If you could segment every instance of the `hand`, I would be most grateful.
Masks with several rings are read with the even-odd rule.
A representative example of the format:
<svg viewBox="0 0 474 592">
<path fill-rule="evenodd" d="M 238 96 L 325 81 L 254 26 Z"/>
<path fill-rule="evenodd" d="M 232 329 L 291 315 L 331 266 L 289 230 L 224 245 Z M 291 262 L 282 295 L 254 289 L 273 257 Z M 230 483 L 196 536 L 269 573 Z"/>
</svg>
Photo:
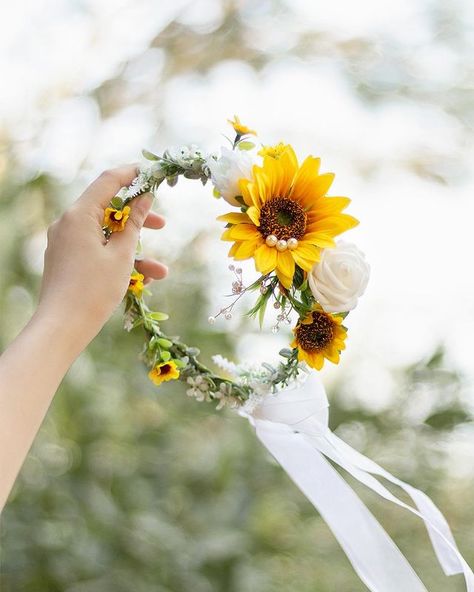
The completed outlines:
<svg viewBox="0 0 474 592">
<path fill-rule="evenodd" d="M 134 267 L 145 276 L 145 283 L 166 277 L 167 267 L 156 260 L 150 259 L 134 262 L 134 255 L 142 226 L 159 230 L 165 223 L 164 218 L 150 211 L 153 199 L 149 193 L 130 201 L 131 213 L 123 231 L 113 233 L 106 245 L 102 230 L 104 210 L 121 187 L 129 185 L 137 173 L 135 165 L 129 165 L 103 172 L 85 191 L 70 209 L 49 227 L 43 278 L 37 314 L 54 319 L 84 346 L 96 335 L 120 303 L 127 290 L 131 271 Z"/>
</svg>

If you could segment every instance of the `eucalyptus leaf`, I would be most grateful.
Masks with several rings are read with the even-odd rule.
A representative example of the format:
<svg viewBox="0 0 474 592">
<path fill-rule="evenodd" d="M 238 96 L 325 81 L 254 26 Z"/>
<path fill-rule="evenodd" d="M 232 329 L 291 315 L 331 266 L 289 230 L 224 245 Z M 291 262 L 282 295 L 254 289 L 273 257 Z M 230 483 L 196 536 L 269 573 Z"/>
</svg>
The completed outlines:
<svg viewBox="0 0 474 592">
<path fill-rule="evenodd" d="M 161 312 L 155 311 L 157 312 L 152 312 L 148 315 L 154 320 L 159 321 L 163 321 L 168 319 L 169 317 L 169 315 L 163 312 Z"/>
<path fill-rule="evenodd" d="M 151 161 L 156 161 L 160 160 L 160 157 L 149 151 L 145 149 L 143 149 L 142 152 L 143 157 Z"/>
<path fill-rule="evenodd" d="M 253 142 L 247 141 L 240 141 L 237 146 L 239 150 L 246 151 L 253 150 L 251 149 L 255 148 L 255 144 Z"/>
<path fill-rule="evenodd" d="M 161 359 L 165 362 L 169 361 L 171 357 L 171 353 L 169 351 L 165 350 L 161 350 Z"/>
<path fill-rule="evenodd" d="M 123 205 L 123 199 L 119 196 L 114 196 L 111 200 L 110 204 L 111 202 L 112 207 L 119 210 L 122 209 Z"/>
</svg>

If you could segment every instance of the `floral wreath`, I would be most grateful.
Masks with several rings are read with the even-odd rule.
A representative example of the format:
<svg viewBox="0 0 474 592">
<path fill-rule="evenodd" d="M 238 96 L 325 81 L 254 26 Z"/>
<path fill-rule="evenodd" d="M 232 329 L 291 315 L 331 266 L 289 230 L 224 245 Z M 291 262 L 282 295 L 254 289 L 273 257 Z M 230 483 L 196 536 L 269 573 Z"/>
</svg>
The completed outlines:
<svg viewBox="0 0 474 592">
<path fill-rule="evenodd" d="M 131 200 L 146 192 L 155 193 L 163 181 L 174 187 L 180 176 L 201 181 L 204 186 L 211 179 L 215 197 L 222 197 L 233 207 L 232 211 L 216 218 L 227 225 L 220 239 L 233 243 L 227 255 L 237 261 L 253 258 L 259 278 L 244 286 L 241 267 L 228 265 L 235 277 L 232 286 L 233 302 L 208 319 L 212 325 L 220 315 L 230 320 L 234 306 L 246 292 L 256 292 L 256 302 L 246 314 L 258 318 L 261 327 L 269 303 L 279 312 L 271 332 L 278 332 L 280 324 L 292 324 L 291 316 L 297 315 L 292 342 L 278 353 L 283 358 L 276 367 L 264 362 L 259 368 L 232 365 L 220 356 L 213 356 L 214 362 L 234 378 L 218 376 L 198 360 L 200 351 L 165 333 L 160 324 L 169 317 L 166 313 L 150 310 L 144 299 L 144 276 L 134 269 L 125 298 L 124 326 L 128 331 L 142 326 L 146 337 L 142 357 L 149 370 L 149 377 L 156 385 L 179 378 L 188 384 L 187 394 L 201 401 L 218 401 L 218 410 L 225 405 L 237 408 L 253 397 L 279 391 L 298 379 L 309 367 L 320 370 L 326 359 L 337 364 L 347 336 L 344 319 L 365 290 L 369 275 L 369 267 L 362 252 L 353 244 L 341 241 L 336 243 L 333 238 L 359 224 L 355 218 L 343 212 L 351 201 L 346 197 L 329 197 L 327 193 L 334 178 L 332 173 L 319 173 L 320 159 L 308 155 L 300 165 L 292 146 L 281 142 L 274 146 L 262 145 L 259 151 L 250 139 L 257 132 L 245 126 L 236 115 L 230 123 L 236 134 L 229 147 L 222 147 L 220 154 L 206 154 L 195 145 L 165 150 L 161 156 L 145 150 L 143 155 L 147 161 L 129 187 L 123 187 L 111 201 L 104 214 L 103 230 L 107 242 L 114 232 L 123 230 L 129 216 Z"/>
</svg>

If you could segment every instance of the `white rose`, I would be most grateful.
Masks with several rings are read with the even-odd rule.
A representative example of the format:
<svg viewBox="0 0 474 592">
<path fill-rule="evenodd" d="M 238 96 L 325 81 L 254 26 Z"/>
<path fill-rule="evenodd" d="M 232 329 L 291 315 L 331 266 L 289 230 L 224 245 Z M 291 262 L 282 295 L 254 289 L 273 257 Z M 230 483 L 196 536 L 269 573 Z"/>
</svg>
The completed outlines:
<svg viewBox="0 0 474 592">
<path fill-rule="evenodd" d="M 320 261 L 314 265 L 308 276 L 308 281 L 312 294 L 326 312 L 348 312 L 356 307 L 358 298 L 365 292 L 370 273 L 370 267 L 365 258 L 364 254 L 354 244 L 343 241 L 338 241 L 335 248 L 323 250 Z"/>
<path fill-rule="evenodd" d="M 221 149 L 221 155 L 217 160 L 213 157 L 207 158 L 207 164 L 211 173 L 211 178 L 214 186 L 221 196 L 230 204 L 236 206 L 242 205 L 234 198 L 242 194 L 237 181 L 243 178 L 250 178 L 253 165 L 257 163 L 254 156 L 247 151 L 237 149 L 233 150 L 223 147 Z"/>
</svg>

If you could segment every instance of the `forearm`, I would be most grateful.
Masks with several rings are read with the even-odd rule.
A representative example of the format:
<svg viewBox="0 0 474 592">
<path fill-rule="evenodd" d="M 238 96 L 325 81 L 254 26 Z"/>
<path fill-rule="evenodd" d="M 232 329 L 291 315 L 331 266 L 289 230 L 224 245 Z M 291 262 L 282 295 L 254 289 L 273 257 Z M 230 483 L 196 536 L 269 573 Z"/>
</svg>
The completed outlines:
<svg viewBox="0 0 474 592">
<path fill-rule="evenodd" d="M 70 330 L 53 315 L 37 312 L 28 324 L 0 357 L 0 510 L 4 505 L 11 488 L 57 389 L 68 369 L 88 341 L 87 337 L 78 332 L 75 328 Z"/>
</svg>

